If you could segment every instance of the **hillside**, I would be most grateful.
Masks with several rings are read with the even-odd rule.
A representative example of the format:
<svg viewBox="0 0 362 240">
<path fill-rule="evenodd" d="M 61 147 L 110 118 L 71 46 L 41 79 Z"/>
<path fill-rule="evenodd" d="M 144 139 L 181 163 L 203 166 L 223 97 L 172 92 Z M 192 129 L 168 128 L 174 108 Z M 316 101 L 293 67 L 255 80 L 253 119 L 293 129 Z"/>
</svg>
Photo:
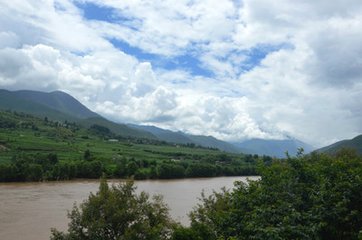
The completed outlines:
<svg viewBox="0 0 362 240">
<path fill-rule="evenodd" d="M 154 135 L 160 140 L 173 143 L 184 144 L 193 144 L 197 146 L 200 146 L 212 148 L 216 148 L 223 151 L 236 153 L 240 151 L 236 147 L 229 143 L 224 141 L 219 140 L 211 136 L 207 136 L 197 135 L 186 134 L 182 132 L 176 132 L 159 128 L 154 126 L 135 125 L 132 123 L 131 127 L 144 130 L 150 132 Z"/>
<path fill-rule="evenodd" d="M 9 110 L 31 114 L 40 117 L 47 117 L 54 120 L 65 121 L 63 120 L 73 121 L 78 119 L 73 116 L 61 112 L 44 104 L 38 103 L 22 97 L 20 96 L 19 92 L 13 92 L 5 90 L 0 90 L 0 110 Z"/>
<path fill-rule="evenodd" d="M 0 90 L 0 110 L 9 110 L 31 114 L 40 117 L 46 117 L 52 120 L 61 121 L 75 122 L 87 127 L 96 124 L 104 126 L 108 128 L 116 134 L 126 137 L 155 139 L 155 136 L 148 132 L 131 128 L 123 124 L 119 124 L 108 120 L 93 112 L 70 95 L 60 91 L 58 91 L 47 93 L 43 92 L 26 90 L 16 91 Z"/>
<path fill-rule="evenodd" d="M 343 140 L 330 145 L 316 150 L 316 152 L 321 152 L 330 154 L 334 154 L 343 148 L 347 148 L 356 150 L 357 153 L 361 155 L 362 155 L 362 135 L 359 135 L 352 139 L 344 140 Z"/>
<path fill-rule="evenodd" d="M 313 147 L 307 144 L 295 139 L 275 140 L 255 139 L 251 139 L 240 143 L 235 143 L 234 145 L 243 150 L 247 153 L 253 154 L 266 155 L 281 158 L 283 158 L 287 155 L 284 153 L 288 152 L 289 155 L 294 156 L 297 154 L 298 148 L 302 147 L 304 149 L 304 153 L 308 153 L 313 150 Z"/>
<path fill-rule="evenodd" d="M 53 180 L 79 178 L 99 178 L 103 172 L 109 177 L 123 178 L 128 177 L 133 177 L 137 179 L 162 178 L 203 177 L 221 176 L 248 175 L 255 174 L 255 164 L 258 159 L 250 159 L 241 154 L 225 153 L 217 150 L 184 145 L 176 145 L 149 139 L 125 139 L 112 133 L 106 128 L 86 128 L 76 123 L 62 123 L 32 116 L 28 114 L 8 111 L 0 111 L 0 181 L 28 181 Z"/>
<path fill-rule="evenodd" d="M 60 91 L 56 91 L 48 93 L 44 92 L 24 90 L 14 91 L 13 94 L 18 98 L 44 105 L 51 109 L 54 109 L 67 115 L 75 117 L 75 118 L 84 119 L 96 117 L 101 117 L 96 113 L 91 111 L 72 96 L 64 92 Z"/>
</svg>

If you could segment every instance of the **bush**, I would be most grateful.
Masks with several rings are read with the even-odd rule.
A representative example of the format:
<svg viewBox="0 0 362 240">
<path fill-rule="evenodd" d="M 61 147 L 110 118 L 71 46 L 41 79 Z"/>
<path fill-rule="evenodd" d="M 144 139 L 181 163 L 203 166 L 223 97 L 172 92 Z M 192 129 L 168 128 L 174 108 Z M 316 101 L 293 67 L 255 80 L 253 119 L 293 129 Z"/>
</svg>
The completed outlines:
<svg viewBox="0 0 362 240">
<path fill-rule="evenodd" d="M 197 207 L 191 215 L 191 229 L 202 239 L 290 239 L 358 239 L 362 226 L 362 159 L 355 154 L 347 151 L 342 151 L 335 157 L 325 155 L 313 154 L 307 156 L 270 163 L 260 169 L 261 179 L 248 184 L 238 183 L 233 191 L 229 192 L 215 193 L 209 197 L 204 197 L 202 204 Z"/>
<path fill-rule="evenodd" d="M 109 240 L 120 239 L 125 240 L 146 239 L 153 240 L 170 239 L 174 225 L 168 214 L 168 209 L 159 196 L 154 197 L 151 201 L 148 195 L 143 192 L 138 195 L 135 192 L 135 188 L 132 182 L 121 183 L 117 186 L 108 187 L 106 180 L 102 179 L 100 185 L 99 190 L 95 195 L 91 194 L 88 199 L 78 207 L 76 205 L 68 215 L 71 221 L 67 233 L 60 232 L 55 229 L 51 230 L 52 234 L 51 239 L 56 240 L 92 240 L 96 239 Z"/>
</svg>

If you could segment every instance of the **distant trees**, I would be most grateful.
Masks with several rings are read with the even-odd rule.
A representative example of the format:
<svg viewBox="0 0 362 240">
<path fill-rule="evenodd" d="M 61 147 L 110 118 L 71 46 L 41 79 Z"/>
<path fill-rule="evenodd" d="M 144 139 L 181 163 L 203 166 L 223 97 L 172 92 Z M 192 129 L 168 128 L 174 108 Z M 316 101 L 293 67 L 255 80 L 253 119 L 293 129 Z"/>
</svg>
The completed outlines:
<svg viewBox="0 0 362 240">
<path fill-rule="evenodd" d="M 67 215 L 70 219 L 69 227 L 67 232 L 62 232 L 52 229 L 51 240 L 93 240 L 97 239 L 108 240 L 113 240 L 117 239 L 128 240 L 142 239 L 147 240 L 161 240 L 170 239 L 175 225 L 169 216 L 168 209 L 163 202 L 161 197 L 157 196 L 150 199 L 148 194 L 143 192 L 137 195 L 135 192 L 135 188 L 132 182 L 121 183 L 117 186 L 114 185 L 109 187 L 106 180 L 102 179 L 100 184 L 99 191 L 95 194 L 91 194 L 88 199 L 79 206 L 75 205 L 72 211 Z"/>
<path fill-rule="evenodd" d="M 104 167 L 101 161 L 96 160 L 59 162 L 58 158 L 56 154 L 51 153 L 46 155 L 42 154 L 36 154 L 32 155 L 20 154 L 14 156 L 10 163 L 0 163 L 0 182 L 27 181 L 58 180 L 67 180 L 75 178 L 99 178 L 104 171 Z"/>
<path fill-rule="evenodd" d="M 85 149 L 82 159 L 76 160 L 59 161 L 57 154 L 53 153 L 47 154 L 26 154 L 22 153 L 14 155 L 10 163 L 0 163 L 0 182 L 19 181 L 67 180 L 77 178 L 99 178 L 104 172 L 107 177 L 122 178 L 147 179 L 164 179 L 203 177 L 252 175 L 256 174 L 255 164 L 242 164 L 242 162 L 225 162 L 219 163 L 213 160 L 185 160 L 181 161 L 177 160 L 162 161 L 150 160 L 143 160 L 123 157 L 119 159 L 109 160 L 100 159 L 88 149 Z"/>
<path fill-rule="evenodd" d="M 94 124 L 90 126 L 89 131 L 94 134 L 97 135 L 101 136 L 102 137 L 114 137 L 114 135 L 109 128 L 96 124 Z"/>
</svg>

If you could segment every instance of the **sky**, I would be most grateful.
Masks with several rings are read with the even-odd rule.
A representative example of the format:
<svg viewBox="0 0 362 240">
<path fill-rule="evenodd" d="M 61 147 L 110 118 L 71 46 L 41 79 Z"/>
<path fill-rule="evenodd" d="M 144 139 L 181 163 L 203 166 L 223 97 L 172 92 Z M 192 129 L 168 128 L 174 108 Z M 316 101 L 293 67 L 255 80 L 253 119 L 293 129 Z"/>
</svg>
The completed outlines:
<svg viewBox="0 0 362 240">
<path fill-rule="evenodd" d="M 296 138 L 317 147 L 323 146 L 345 138 L 351 138 L 362 133 L 362 2 L 358 0 L 334 0 L 333 4 L 328 0 L 280 0 L 276 1 L 264 0 L 205 0 L 201 1 L 187 0 L 41 0 L 37 1 L 13 0 L 0 2 L 0 88 L 12 90 L 27 89 L 43 91 L 62 90 L 72 95 L 92 110 L 118 122 L 152 125 L 173 130 L 179 130 L 194 134 L 210 135 L 226 141 L 240 141 L 253 138 L 274 139 Z"/>
</svg>

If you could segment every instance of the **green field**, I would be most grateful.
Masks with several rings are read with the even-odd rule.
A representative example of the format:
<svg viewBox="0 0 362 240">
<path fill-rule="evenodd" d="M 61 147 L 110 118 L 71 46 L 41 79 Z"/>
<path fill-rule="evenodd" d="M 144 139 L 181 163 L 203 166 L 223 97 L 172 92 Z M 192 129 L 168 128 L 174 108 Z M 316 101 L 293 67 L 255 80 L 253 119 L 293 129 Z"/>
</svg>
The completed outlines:
<svg viewBox="0 0 362 240">
<path fill-rule="evenodd" d="M 202 168 L 201 164 L 212 172 L 206 173 L 192 174 L 192 177 L 203 176 L 235 175 L 255 173 L 254 165 L 259 156 L 228 153 L 222 152 L 216 149 L 175 144 L 146 139 L 124 138 L 113 133 L 107 128 L 99 126 L 93 126 L 86 128 L 74 123 L 62 122 L 56 122 L 31 116 L 27 114 L 8 112 L 0 112 L 0 165 L 5 166 L 15 165 L 15 161 L 24 160 L 22 164 L 33 164 L 43 165 L 44 160 L 40 161 L 36 159 L 46 159 L 49 154 L 56 154 L 57 158 L 56 164 L 79 164 L 83 162 L 97 162 L 101 164 L 101 171 L 112 177 L 137 176 L 141 178 L 163 178 L 159 174 L 163 165 L 176 167 L 182 172 L 181 166 L 185 171 L 182 173 L 175 173 L 175 177 L 187 177 L 187 169 L 196 166 Z M 132 161 L 133 168 L 137 168 L 136 172 L 127 172 L 129 165 Z M 42 166 L 38 166 L 43 176 L 47 170 Z M 116 174 L 117 168 L 124 168 L 124 173 Z M 91 155 L 84 159 L 86 150 Z M 151 170 L 156 173 L 150 174 Z"/>
</svg>

